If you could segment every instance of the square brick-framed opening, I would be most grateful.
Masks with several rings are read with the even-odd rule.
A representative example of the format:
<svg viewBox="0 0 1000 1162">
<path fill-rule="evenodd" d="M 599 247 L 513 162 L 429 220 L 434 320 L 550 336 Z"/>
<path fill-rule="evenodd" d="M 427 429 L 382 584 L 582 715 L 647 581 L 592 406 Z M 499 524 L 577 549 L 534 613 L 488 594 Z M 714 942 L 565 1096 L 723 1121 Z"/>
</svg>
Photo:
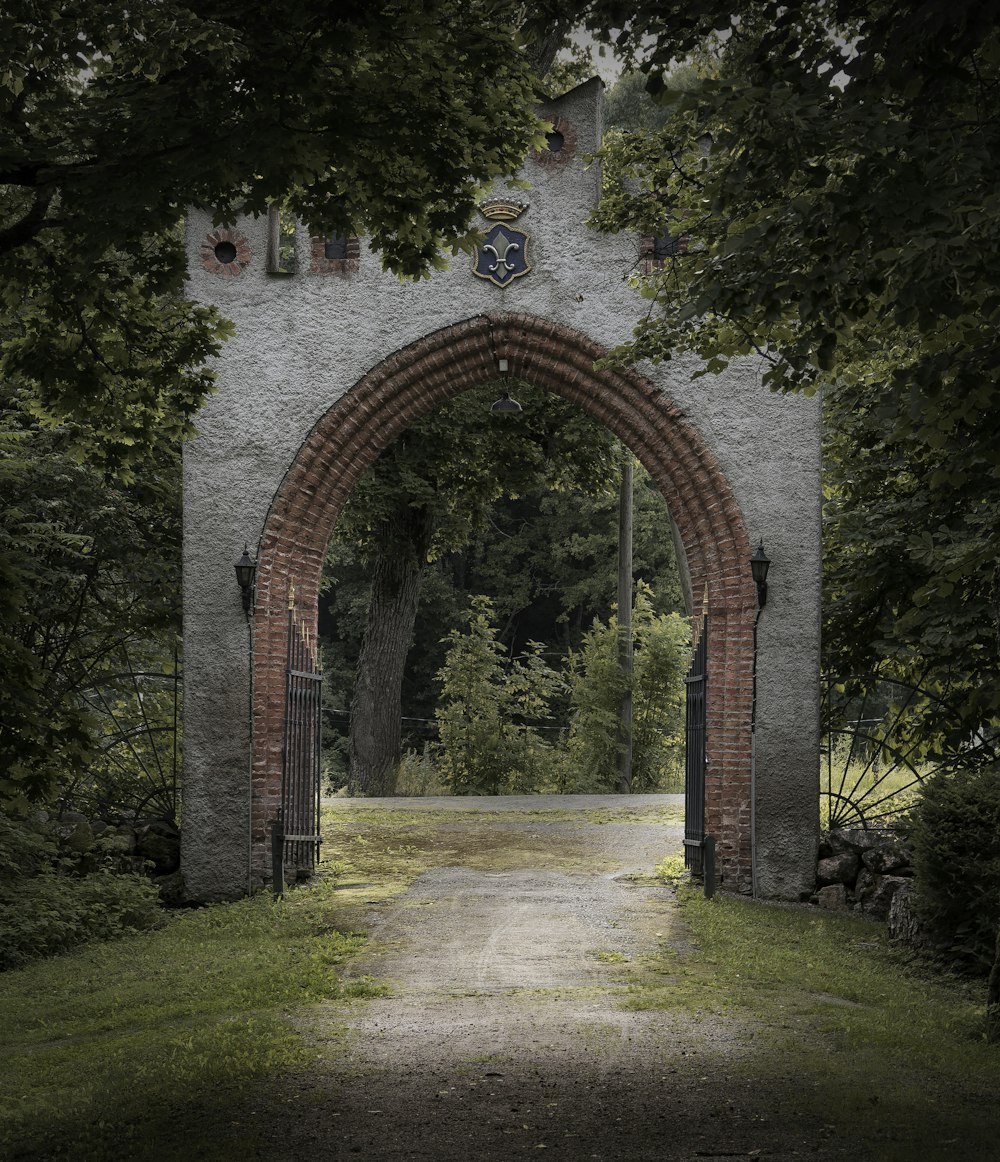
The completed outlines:
<svg viewBox="0 0 1000 1162">
<path fill-rule="evenodd" d="M 357 236 L 351 235 L 338 239 L 343 245 L 343 257 L 335 258 L 326 258 L 326 243 L 333 240 L 319 236 L 311 236 L 309 242 L 309 262 L 308 273 L 312 275 L 353 274 L 358 272 L 360 261 L 360 240 Z"/>
<path fill-rule="evenodd" d="M 666 395 L 638 373 L 594 368 L 607 351 L 582 334 L 546 319 L 525 315 L 481 315 L 433 333 L 384 359 L 323 415 L 302 444 L 270 507 L 259 546 L 253 653 L 251 851 L 252 877 L 261 884 L 268 874 L 268 826 L 277 813 L 280 791 L 288 592 L 292 584 L 305 621 L 315 631 L 319 590 L 328 542 L 343 505 L 362 473 L 412 423 L 450 398 L 497 376 L 499 359 L 506 359 L 510 374 L 562 397 L 598 418 L 633 450 L 663 493 L 682 542 L 694 594 L 707 593 L 711 629 L 708 660 L 706 830 L 717 838 L 717 863 L 722 887 L 747 893 L 752 884 L 751 805 L 751 724 L 753 709 L 753 633 L 756 593 L 747 564 L 751 551 L 745 522 L 731 487 L 709 447 Z"/>
</svg>

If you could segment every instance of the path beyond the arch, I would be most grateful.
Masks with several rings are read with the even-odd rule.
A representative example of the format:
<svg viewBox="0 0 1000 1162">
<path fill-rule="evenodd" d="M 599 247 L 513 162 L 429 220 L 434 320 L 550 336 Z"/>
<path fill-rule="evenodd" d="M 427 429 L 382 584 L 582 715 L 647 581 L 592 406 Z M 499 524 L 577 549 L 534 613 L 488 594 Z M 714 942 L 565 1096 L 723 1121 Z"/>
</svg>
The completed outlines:
<svg viewBox="0 0 1000 1162">
<path fill-rule="evenodd" d="M 866 1151 L 799 1109 L 807 1083 L 779 1068 L 763 1077 L 753 1055 L 760 1024 L 748 1017 L 712 1015 L 684 1003 L 685 964 L 694 953 L 672 889 L 652 877 L 655 865 L 682 848 L 681 796 L 537 796 L 499 799 L 331 800 L 332 844 L 350 867 L 343 891 L 359 898 L 357 914 L 373 939 L 350 976 L 385 981 L 390 994 L 361 1002 L 346 1013 L 314 1010 L 299 1026 L 318 1049 L 317 1070 L 285 1081 L 273 1099 L 291 1115 L 275 1126 L 274 1156 L 442 1162 L 536 1158 L 614 1162 L 708 1158 L 859 1159 Z M 403 893 L 384 899 L 378 869 L 415 863 L 424 868 Z M 659 973 L 659 984 L 676 982 L 676 1004 L 644 1009 L 638 984 Z"/>
</svg>

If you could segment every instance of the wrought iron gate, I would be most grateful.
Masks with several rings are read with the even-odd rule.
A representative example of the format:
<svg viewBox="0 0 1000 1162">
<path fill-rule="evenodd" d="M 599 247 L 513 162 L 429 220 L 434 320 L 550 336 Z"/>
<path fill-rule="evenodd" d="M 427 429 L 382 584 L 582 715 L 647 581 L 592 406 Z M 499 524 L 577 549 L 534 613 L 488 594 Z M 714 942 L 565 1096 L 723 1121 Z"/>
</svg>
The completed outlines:
<svg viewBox="0 0 1000 1162">
<path fill-rule="evenodd" d="M 295 878 L 304 878 L 313 872 L 318 858 L 320 839 L 319 829 L 322 708 L 322 674 L 318 665 L 316 645 L 296 618 L 294 599 L 290 599 L 288 615 L 288 641 L 280 813 L 272 840 L 276 892 L 280 892 L 287 870 L 294 873 Z"/>
<path fill-rule="evenodd" d="M 702 614 L 701 625 L 696 638 L 691 665 L 685 678 L 686 698 L 685 739 L 685 824 L 684 849 L 685 866 L 694 875 L 702 875 L 704 868 L 705 816 L 706 719 L 708 612 Z"/>
</svg>

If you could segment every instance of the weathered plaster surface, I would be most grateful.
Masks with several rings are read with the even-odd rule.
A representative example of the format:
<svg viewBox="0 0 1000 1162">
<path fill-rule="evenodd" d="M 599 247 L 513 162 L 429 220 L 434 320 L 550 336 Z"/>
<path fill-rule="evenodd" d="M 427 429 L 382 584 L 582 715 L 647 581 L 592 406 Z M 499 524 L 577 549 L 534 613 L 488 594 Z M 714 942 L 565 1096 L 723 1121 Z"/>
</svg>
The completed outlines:
<svg viewBox="0 0 1000 1162">
<path fill-rule="evenodd" d="M 309 232 L 302 228 L 297 241 L 298 270 L 291 278 L 265 273 L 266 224 L 262 219 L 238 222 L 254 251 L 250 266 L 240 278 L 219 278 L 202 268 L 198 248 L 211 227 L 211 215 L 196 210 L 189 215 L 190 293 L 235 322 L 236 333 L 217 361 L 219 389 L 198 417 L 199 436 L 185 450 L 185 770 L 184 871 L 191 893 L 205 899 L 235 897 L 248 887 L 250 728 L 249 633 L 232 570 L 246 540 L 254 553 L 275 493 L 308 432 L 328 408 L 386 356 L 443 327 L 477 315 L 513 312 L 553 319 L 609 347 L 627 338 L 643 307 L 626 279 L 638 260 L 639 240 L 632 236 L 601 236 L 584 225 L 598 197 L 599 173 L 581 160 L 598 145 L 601 92 L 594 80 L 549 105 L 571 121 L 579 134 L 576 157 L 565 168 L 544 167 L 528 158 L 522 172 L 531 189 L 509 192 L 531 205 L 515 226 L 529 232 L 532 272 L 501 289 L 472 276 L 468 257 L 453 258 L 449 269 L 419 283 L 399 283 L 363 245 L 356 274 L 308 275 Z M 773 563 L 768 604 L 759 623 L 757 747 L 757 885 L 762 895 L 793 897 L 812 883 L 817 828 L 819 612 L 819 414 L 817 401 L 775 396 L 761 386 L 759 365 L 749 360 L 720 377 L 691 380 L 691 359 L 638 368 L 680 407 L 714 453 L 740 504 L 752 543 L 762 536 Z"/>
</svg>

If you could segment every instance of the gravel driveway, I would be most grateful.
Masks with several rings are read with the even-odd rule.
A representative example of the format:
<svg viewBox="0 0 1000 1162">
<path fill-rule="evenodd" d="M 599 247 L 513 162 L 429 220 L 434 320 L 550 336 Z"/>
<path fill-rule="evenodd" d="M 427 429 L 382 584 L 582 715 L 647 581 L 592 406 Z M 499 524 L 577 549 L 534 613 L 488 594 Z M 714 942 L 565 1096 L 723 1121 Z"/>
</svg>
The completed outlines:
<svg viewBox="0 0 1000 1162">
<path fill-rule="evenodd" d="M 314 1012 L 302 1027 L 318 1047 L 317 1071 L 289 1079 L 275 1101 L 295 1115 L 276 1131 L 273 1157 L 382 1160 L 503 1160 L 519 1157 L 616 1162 L 713 1158 L 859 1159 L 857 1144 L 828 1141 L 815 1125 L 801 1125 L 793 1114 L 797 1080 L 755 1082 L 746 1068 L 755 1030 L 742 1022 L 683 1011 L 629 1011 L 629 973 L 646 955 L 671 946 L 683 960 L 686 937 L 670 889 L 634 874 L 651 872 L 658 860 L 681 849 L 678 796 L 537 796 L 520 799 L 335 800 L 332 808 L 346 817 L 367 805 L 390 811 L 431 810 L 435 829 L 447 834 L 488 824 L 494 843 L 507 839 L 516 851 L 570 843 L 599 870 L 561 870 L 522 855 L 522 867 L 441 865 L 421 874 L 405 893 L 367 917 L 372 943 L 350 972 L 388 981 L 392 994 L 349 1007 L 344 1055 L 344 1009 Z M 671 823 L 648 822 L 643 813 L 665 808 L 674 812 Z M 611 813 L 609 822 L 595 822 L 593 811 Z M 642 811 L 634 820 L 613 813 Z"/>
</svg>

